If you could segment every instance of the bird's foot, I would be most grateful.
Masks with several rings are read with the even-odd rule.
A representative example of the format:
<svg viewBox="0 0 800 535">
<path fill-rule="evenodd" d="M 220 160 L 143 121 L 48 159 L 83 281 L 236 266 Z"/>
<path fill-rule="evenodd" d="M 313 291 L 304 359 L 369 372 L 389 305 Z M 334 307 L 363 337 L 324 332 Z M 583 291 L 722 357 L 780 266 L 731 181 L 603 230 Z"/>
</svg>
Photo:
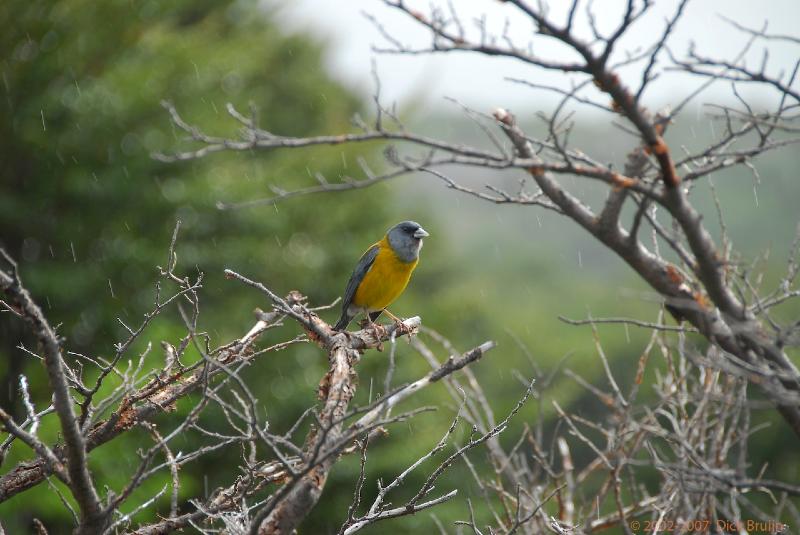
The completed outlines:
<svg viewBox="0 0 800 535">
<path fill-rule="evenodd" d="M 383 349 L 383 345 L 381 341 L 382 336 L 385 334 L 385 328 L 379 324 L 376 323 L 365 317 L 360 323 L 361 329 L 371 331 L 372 334 L 377 342 L 376 350 L 382 353 Z"/>
<path fill-rule="evenodd" d="M 394 315 L 389 310 L 385 309 L 384 312 L 393 320 L 395 328 L 396 335 L 411 334 L 411 329 L 404 323 L 404 319 Z"/>
<path fill-rule="evenodd" d="M 400 318 L 392 313 L 387 309 L 384 309 L 383 312 L 391 319 L 396 323 L 402 323 L 403 319 Z"/>
</svg>

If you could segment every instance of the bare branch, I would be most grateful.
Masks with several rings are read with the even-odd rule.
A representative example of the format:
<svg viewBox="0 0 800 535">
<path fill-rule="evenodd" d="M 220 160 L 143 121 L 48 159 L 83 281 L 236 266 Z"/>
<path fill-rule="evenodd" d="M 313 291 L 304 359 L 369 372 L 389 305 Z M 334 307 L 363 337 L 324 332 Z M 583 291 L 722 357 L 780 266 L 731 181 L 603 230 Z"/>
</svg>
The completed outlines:
<svg viewBox="0 0 800 535">
<path fill-rule="evenodd" d="M 50 383 L 54 396 L 54 406 L 59 419 L 66 446 L 67 468 L 71 491 L 81 510 L 81 523 L 76 533 L 92 533 L 104 529 L 108 524 L 108 518 L 104 511 L 90 474 L 86 454 L 86 443 L 79 427 L 70 393 L 59 341 L 40 309 L 34 302 L 22 284 L 15 267 L 12 263 L 11 275 L 0 270 L 0 288 L 14 305 L 18 307 L 37 338 L 44 354 L 44 361 Z M 48 464 L 57 469 L 57 464 L 50 459 Z M 5 251 L 1 251 L 4 257 L 9 258 Z M 3 422 L 8 426 L 10 419 Z"/>
</svg>

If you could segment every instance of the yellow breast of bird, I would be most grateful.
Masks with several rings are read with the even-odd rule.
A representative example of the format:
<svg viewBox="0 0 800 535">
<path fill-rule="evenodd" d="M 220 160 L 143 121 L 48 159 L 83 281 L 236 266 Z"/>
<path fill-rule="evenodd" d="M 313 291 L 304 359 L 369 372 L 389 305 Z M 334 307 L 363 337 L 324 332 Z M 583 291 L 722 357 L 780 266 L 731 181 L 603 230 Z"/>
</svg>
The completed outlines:
<svg viewBox="0 0 800 535">
<path fill-rule="evenodd" d="M 418 260 L 409 263 L 401 261 L 392 250 L 385 237 L 379 244 L 380 250 L 371 267 L 358 287 L 353 299 L 353 304 L 358 307 L 373 311 L 381 310 L 387 307 L 399 297 L 406 287 L 417 264 Z"/>
</svg>

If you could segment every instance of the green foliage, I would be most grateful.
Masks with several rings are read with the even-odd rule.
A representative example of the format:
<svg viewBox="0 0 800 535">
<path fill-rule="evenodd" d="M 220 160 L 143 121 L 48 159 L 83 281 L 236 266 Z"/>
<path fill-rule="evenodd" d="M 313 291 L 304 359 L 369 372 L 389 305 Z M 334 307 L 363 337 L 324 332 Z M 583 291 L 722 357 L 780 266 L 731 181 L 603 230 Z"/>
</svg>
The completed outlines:
<svg viewBox="0 0 800 535">
<path fill-rule="evenodd" d="M 237 124 L 224 112 L 227 101 L 245 111 L 252 102 L 267 127 L 280 134 L 305 135 L 346 129 L 359 102 L 322 73 L 320 45 L 303 36 L 286 36 L 253 4 L 233 2 L 48 2 L 8 1 L 0 6 L 1 33 L 0 146 L 0 242 L 19 260 L 24 280 L 66 342 L 68 350 L 106 358 L 113 354 L 113 344 L 128 336 L 116 318 L 135 329 L 154 304 L 157 265 L 166 265 L 167 249 L 176 218 L 183 222 L 178 249 L 179 270 L 190 276 L 205 272 L 200 325 L 218 345 L 244 333 L 252 322 L 252 308 L 264 305 L 259 295 L 222 277 L 226 266 L 270 283 L 281 293 L 298 287 L 319 304 L 332 301 L 342 289 L 353 260 L 397 218 L 379 200 L 383 192 L 377 189 L 347 199 L 319 198 L 312 211 L 299 204 L 266 210 L 219 211 L 215 203 L 269 196 L 268 183 L 300 186 L 312 168 L 334 179 L 356 165 L 352 149 L 222 155 L 184 164 L 160 164 L 150 153 L 185 147 L 159 103 L 171 98 L 190 121 L 234 135 Z M 308 346 L 286 354 L 282 361 L 253 367 L 248 376 L 268 400 L 274 392 L 282 410 L 270 403 L 270 422 L 278 428 L 315 400 L 313 386 L 323 374 L 322 356 Z M 45 407 L 50 393 L 40 364 L 14 347 L 24 339 L 22 326 L 4 315 L 0 337 L 1 404 L 20 410 L 16 384 L 19 373 L 28 375 L 37 407 Z M 45 484 L 0 507 L 0 516 L 9 532 L 26 532 L 34 515 L 50 526 L 68 525 L 68 514 Z M 147 433 L 135 431 L 92 453 L 98 483 L 118 490 L 137 463 L 136 448 L 148 445 Z M 183 498 L 192 497 L 204 485 L 227 481 L 239 459 L 236 452 L 227 452 L 184 472 Z M 175 342 L 185 330 L 178 314 L 159 318 L 129 355 L 133 358 L 150 342 L 157 348 L 161 340 Z M 43 421 L 42 438 L 56 443 L 56 419 L 50 416 Z M 16 446 L 4 469 L 30 454 Z M 160 488 L 164 481 L 154 478 L 143 492 Z M 314 376 L 295 373 L 299 369 L 315 372 Z"/>
</svg>

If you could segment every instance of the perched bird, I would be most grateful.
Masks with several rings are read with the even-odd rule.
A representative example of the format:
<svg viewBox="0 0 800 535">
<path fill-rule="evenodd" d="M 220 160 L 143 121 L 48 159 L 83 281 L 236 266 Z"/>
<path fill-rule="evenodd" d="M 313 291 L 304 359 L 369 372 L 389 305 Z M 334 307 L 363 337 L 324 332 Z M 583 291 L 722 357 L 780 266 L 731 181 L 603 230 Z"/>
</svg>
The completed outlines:
<svg viewBox="0 0 800 535">
<path fill-rule="evenodd" d="M 333 328 L 338 331 L 345 329 L 356 315 L 363 312 L 370 322 L 374 322 L 386 308 L 400 296 L 405 289 L 418 262 L 423 238 L 430 235 L 418 223 L 411 221 L 404 221 L 392 227 L 380 241 L 372 245 L 361 257 L 351 275 L 344 293 L 341 316 Z M 390 316 L 396 318 L 387 311 Z"/>
</svg>

